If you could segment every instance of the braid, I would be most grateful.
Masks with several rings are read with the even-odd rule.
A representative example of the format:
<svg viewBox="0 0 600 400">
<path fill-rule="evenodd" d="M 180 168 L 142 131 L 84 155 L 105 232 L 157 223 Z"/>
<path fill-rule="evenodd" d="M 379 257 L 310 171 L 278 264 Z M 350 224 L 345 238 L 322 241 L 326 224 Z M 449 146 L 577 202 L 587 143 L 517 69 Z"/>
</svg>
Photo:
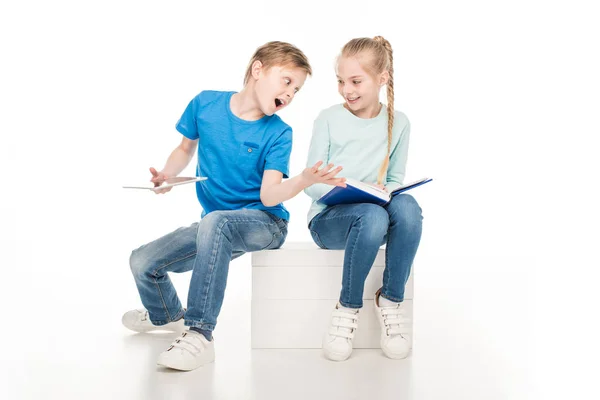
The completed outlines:
<svg viewBox="0 0 600 400">
<path fill-rule="evenodd" d="M 387 109 L 388 119 L 387 152 L 386 156 L 380 168 L 377 180 L 379 184 L 383 183 L 384 176 L 386 175 L 389 164 L 389 158 L 391 153 L 392 137 L 395 111 L 394 110 L 394 95 L 393 64 L 393 54 L 391 44 L 381 36 L 376 36 L 373 40 L 382 46 L 385 50 L 387 54 L 387 70 L 389 74 L 389 79 L 387 85 Z"/>
</svg>

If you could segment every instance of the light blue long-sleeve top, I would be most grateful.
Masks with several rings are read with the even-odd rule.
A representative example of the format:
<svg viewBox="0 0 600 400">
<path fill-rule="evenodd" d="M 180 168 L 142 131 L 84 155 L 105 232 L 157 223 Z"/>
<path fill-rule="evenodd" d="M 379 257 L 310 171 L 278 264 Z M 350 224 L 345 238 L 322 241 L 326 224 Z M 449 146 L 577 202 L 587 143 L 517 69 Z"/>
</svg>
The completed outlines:
<svg viewBox="0 0 600 400">
<path fill-rule="evenodd" d="M 315 120 L 311 142 L 306 166 L 311 167 L 317 162 L 322 161 L 326 164 L 331 163 L 344 168 L 337 176 L 351 178 L 370 183 L 376 183 L 378 173 L 387 151 L 387 137 L 388 125 L 387 108 L 383 105 L 380 112 L 376 117 L 369 119 L 359 118 L 346 109 L 342 104 L 338 104 L 322 111 Z M 399 111 L 395 111 L 390 161 L 384 181 L 390 192 L 402 185 L 405 175 L 410 132 L 410 124 L 406 115 Z M 318 214 L 324 210 L 327 206 L 316 201 L 333 187 L 325 184 L 316 184 L 305 189 L 305 193 L 313 200 L 308 213 L 308 224 Z"/>
</svg>

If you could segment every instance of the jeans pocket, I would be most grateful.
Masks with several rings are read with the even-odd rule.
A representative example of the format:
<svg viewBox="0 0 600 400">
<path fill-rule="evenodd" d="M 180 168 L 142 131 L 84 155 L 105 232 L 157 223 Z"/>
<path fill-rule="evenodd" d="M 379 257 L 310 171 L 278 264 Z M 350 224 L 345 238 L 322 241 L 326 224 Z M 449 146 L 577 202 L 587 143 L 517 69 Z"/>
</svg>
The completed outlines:
<svg viewBox="0 0 600 400">
<path fill-rule="evenodd" d="M 265 247 L 261 250 L 267 250 L 276 249 L 280 247 L 285 239 L 285 235 L 280 232 L 276 232 L 272 234 L 272 239 L 270 243 Z"/>
<path fill-rule="evenodd" d="M 278 249 L 284 242 L 287 236 L 287 231 L 288 221 L 274 215 L 270 213 L 266 212 L 275 224 L 270 224 L 269 228 L 272 232 L 272 239 L 270 243 L 261 250 Z"/>
<path fill-rule="evenodd" d="M 285 236 L 287 236 L 288 228 L 288 221 L 284 220 L 285 219 L 278 218 L 278 220 L 276 220 L 277 225 L 281 233 Z"/>
</svg>

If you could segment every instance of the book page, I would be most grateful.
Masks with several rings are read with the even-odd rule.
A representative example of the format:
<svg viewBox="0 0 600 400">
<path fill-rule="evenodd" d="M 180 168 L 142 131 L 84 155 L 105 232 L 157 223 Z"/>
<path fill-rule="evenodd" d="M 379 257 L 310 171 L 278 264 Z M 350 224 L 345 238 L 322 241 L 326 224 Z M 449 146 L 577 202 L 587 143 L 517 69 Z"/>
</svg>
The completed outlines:
<svg viewBox="0 0 600 400">
<path fill-rule="evenodd" d="M 366 183 L 351 178 L 347 178 L 346 183 L 372 195 L 382 199 L 386 201 L 390 200 L 390 194 L 387 192 L 379 189 Z"/>
</svg>

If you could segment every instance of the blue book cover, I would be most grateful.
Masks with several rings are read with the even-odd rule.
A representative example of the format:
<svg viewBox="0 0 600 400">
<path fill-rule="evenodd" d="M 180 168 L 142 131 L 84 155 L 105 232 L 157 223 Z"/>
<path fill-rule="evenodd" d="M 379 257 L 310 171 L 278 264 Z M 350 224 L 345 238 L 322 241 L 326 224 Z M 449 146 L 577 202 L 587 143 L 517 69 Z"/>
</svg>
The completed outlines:
<svg viewBox="0 0 600 400">
<path fill-rule="evenodd" d="M 431 181 L 433 179 L 426 178 L 404 185 L 390 193 L 381 190 L 359 181 L 348 178 L 346 182 L 346 188 L 335 186 L 320 198 L 318 202 L 331 206 L 341 204 L 371 203 L 384 206 L 391 201 L 392 196 L 402 193 Z"/>
</svg>

